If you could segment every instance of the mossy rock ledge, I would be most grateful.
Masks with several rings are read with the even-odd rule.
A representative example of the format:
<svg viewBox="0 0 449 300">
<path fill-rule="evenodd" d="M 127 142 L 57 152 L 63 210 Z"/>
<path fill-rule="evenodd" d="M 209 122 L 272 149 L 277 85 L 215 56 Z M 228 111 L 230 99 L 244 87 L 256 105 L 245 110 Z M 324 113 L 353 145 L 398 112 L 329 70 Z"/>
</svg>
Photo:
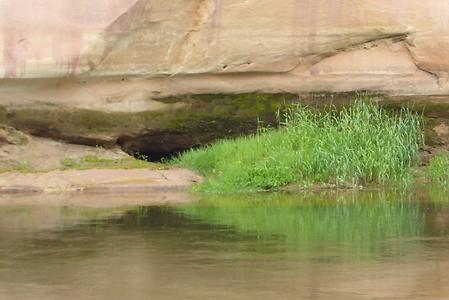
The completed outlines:
<svg viewBox="0 0 449 300">
<path fill-rule="evenodd" d="M 335 94 L 321 93 L 297 95 L 291 94 L 267 94 L 250 93 L 246 94 L 225 95 L 221 94 L 188 95 L 156 99 L 164 108 L 138 112 L 110 112 L 61 106 L 45 107 L 9 107 L 0 105 L 0 125 L 7 126 L 34 136 L 48 138 L 69 143 L 109 148 L 118 147 L 130 154 L 140 153 L 156 157 L 161 157 L 187 149 L 207 144 L 224 137 L 232 137 L 255 132 L 260 121 L 266 124 L 275 124 L 277 112 L 299 102 L 312 106 L 323 107 L 330 104 L 339 105 L 347 105 L 356 97 L 356 93 L 341 93 Z M 372 99 L 393 110 L 406 106 L 417 112 L 422 113 L 426 121 L 425 133 L 427 142 L 430 146 L 448 148 L 449 142 L 449 96 L 430 96 L 394 97 L 373 94 Z"/>
<path fill-rule="evenodd" d="M 191 95 L 158 99 L 157 101 L 163 104 L 163 109 L 135 112 L 115 112 L 74 108 L 70 107 L 10 107 L 0 106 L 0 123 L 24 132 L 33 136 L 48 138 L 75 144 L 112 148 L 118 146 L 130 154 L 140 153 L 156 157 L 207 144 L 219 138 L 231 137 L 254 132 L 257 128 L 259 122 L 271 124 L 276 121 L 276 112 L 299 101 L 299 96 L 290 94 L 241 94 L 239 95 Z"/>
</svg>

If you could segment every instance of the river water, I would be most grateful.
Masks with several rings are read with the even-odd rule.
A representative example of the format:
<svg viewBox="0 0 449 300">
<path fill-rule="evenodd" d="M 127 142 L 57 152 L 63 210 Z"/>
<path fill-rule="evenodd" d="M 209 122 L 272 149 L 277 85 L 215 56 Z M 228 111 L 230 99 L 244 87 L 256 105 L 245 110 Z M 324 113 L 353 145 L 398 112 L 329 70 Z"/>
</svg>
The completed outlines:
<svg viewBox="0 0 449 300">
<path fill-rule="evenodd" d="M 245 195 L 221 197 L 211 196 L 187 200 L 188 195 L 159 195 L 163 201 L 147 201 L 155 195 L 140 195 L 138 200 L 132 195 L 118 195 L 111 201 L 105 195 L 93 195 L 72 201 L 69 196 L 60 201 L 54 199 L 34 201 L 33 197 L 0 199 L 0 299 L 317 299 L 449 299 L 449 197 L 446 190 L 423 189 L 410 192 L 352 192 L 346 191 L 314 193 Z"/>
</svg>

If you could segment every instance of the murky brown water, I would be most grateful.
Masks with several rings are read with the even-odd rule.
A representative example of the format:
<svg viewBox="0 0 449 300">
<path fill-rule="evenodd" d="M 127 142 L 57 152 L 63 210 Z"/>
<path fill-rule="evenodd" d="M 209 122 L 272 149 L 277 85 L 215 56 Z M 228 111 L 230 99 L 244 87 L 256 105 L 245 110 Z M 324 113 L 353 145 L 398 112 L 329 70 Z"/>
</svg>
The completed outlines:
<svg viewBox="0 0 449 300">
<path fill-rule="evenodd" d="M 0 299 L 346 299 L 449 299 L 449 197 L 445 191 L 421 191 L 403 194 L 355 192 L 296 195 L 270 195 L 204 198 L 192 203 L 180 203 L 169 206 L 133 201 L 133 196 L 122 196 L 124 201 L 115 201 L 110 205 L 85 206 L 83 201 L 50 201 L 47 205 L 40 201 L 0 201 Z M 96 195 L 93 203 L 101 203 Z"/>
</svg>

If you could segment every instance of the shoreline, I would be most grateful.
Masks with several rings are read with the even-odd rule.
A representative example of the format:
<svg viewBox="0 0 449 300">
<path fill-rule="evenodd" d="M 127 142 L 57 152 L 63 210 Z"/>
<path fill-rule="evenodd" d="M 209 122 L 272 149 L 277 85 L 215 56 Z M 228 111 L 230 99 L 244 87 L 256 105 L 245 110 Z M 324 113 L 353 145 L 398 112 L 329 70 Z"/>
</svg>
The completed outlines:
<svg viewBox="0 0 449 300">
<path fill-rule="evenodd" d="M 121 197 L 127 195 L 136 195 L 140 197 L 149 193 L 153 196 L 158 195 L 186 193 L 190 187 L 203 181 L 203 177 L 188 169 L 175 167 L 167 169 L 116 169 L 100 168 L 81 170 L 72 169 L 41 172 L 16 172 L 18 171 L 0 173 L 0 205 L 5 198 L 16 197 L 25 197 L 39 195 L 48 196 L 52 195 L 61 196 L 93 196 L 104 195 Z M 280 189 L 260 191 L 265 192 L 312 192 L 345 190 L 364 191 L 380 190 L 385 189 L 386 185 L 355 185 L 313 184 L 309 186 L 302 186 L 294 183 Z M 419 167 L 414 170 L 415 182 L 421 185 L 428 185 L 432 183 L 425 179 L 424 167 Z"/>
<path fill-rule="evenodd" d="M 166 192 L 185 191 L 193 184 L 201 181 L 201 177 L 186 169 L 173 168 L 165 170 L 137 169 L 100 169 L 78 170 L 59 170 L 42 173 L 31 173 L 9 172 L 0 174 L 0 195 L 10 194 L 37 194 L 68 193 L 72 192 L 107 193 L 150 192 Z"/>
</svg>

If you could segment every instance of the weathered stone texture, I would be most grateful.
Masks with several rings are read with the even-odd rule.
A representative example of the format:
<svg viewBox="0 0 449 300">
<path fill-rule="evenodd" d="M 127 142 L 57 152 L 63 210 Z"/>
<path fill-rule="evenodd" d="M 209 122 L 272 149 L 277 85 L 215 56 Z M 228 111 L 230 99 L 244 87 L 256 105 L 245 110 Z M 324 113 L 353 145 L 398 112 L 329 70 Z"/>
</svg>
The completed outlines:
<svg viewBox="0 0 449 300">
<path fill-rule="evenodd" d="M 0 0 L 1 19 L 0 24 L 0 75 L 4 78 L 57 78 L 72 75 L 82 76 L 85 80 L 115 76 L 157 79 L 139 82 L 139 89 L 129 88 L 127 99 L 141 98 L 142 90 L 151 93 L 171 94 L 215 92 L 271 91 L 303 92 L 308 91 L 343 91 L 369 89 L 398 94 L 443 94 L 448 92 L 449 52 L 449 2 L 445 0 L 420 1 L 416 0 L 331 0 L 285 0 L 281 1 L 263 0 L 107 0 L 24 0 L 20 1 Z M 96 85 L 100 91 L 85 91 L 101 98 L 106 90 L 114 94 L 115 87 Z M 78 101 L 83 101 L 83 95 L 77 95 Z M 3 86 L 0 96 L 6 93 Z"/>
</svg>

